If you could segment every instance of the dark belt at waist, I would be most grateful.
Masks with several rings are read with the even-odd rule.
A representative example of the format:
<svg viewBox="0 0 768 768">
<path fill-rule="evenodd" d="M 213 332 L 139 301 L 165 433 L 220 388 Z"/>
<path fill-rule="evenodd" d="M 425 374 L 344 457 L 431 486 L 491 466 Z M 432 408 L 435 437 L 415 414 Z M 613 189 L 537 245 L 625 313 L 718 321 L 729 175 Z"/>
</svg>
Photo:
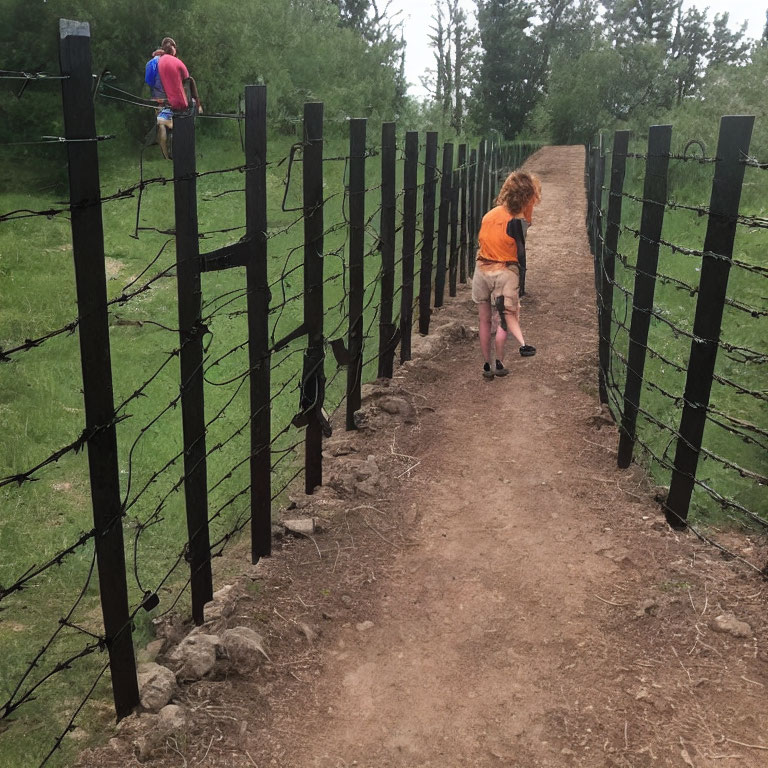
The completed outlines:
<svg viewBox="0 0 768 768">
<path fill-rule="evenodd" d="M 476 261 L 485 264 L 500 264 L 508 267 L 511 266 L 519 266 L 519 262 L 515 260 L 505 261 L 497 260 L 493 259 L 489 259 L 478 256 Z"/>
</svg>

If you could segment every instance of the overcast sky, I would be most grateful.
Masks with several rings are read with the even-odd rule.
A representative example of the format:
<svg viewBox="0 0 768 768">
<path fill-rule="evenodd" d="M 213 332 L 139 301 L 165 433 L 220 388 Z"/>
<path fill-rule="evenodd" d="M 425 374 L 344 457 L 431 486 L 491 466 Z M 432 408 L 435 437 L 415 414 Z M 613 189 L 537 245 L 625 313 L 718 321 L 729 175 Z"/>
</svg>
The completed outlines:
<svg viewBox="0 0 768 768">
<path fill-rule="evenodd" d="M 423 97 L 425 93 L 419 78 L 425 70 L 434 66 L 433 59 L 427 40 L 434 4 L 431 0 L 392 0 L 390 8 L 392 12 L 401 10 L 403 19 L 406 44 L 406 75 L 411 85 L 409 93 L 416 97 Z M 744 21 L 748 22 L 747 34 L 755 39 L 761 35 L 765 24 L 766 0 L 741 0 L 737 4 L 732 0 L 714 0 L 690 2 L 686 0 L 683 7 L 694 6 L 702 9 L 709 7 L 708 19 L 712 19 L 716 13 L 730 12 L 730 26 L 735 29 Z M 470 18 L 474 18 L 475 0 L 461 0 L 461 4 L 467 9 Z"/>
</svg>

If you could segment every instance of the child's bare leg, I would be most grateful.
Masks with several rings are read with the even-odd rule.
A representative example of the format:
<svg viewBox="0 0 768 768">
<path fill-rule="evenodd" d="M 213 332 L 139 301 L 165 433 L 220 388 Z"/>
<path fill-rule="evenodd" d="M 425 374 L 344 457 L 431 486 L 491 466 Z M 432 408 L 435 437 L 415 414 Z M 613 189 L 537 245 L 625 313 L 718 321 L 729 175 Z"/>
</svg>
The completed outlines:
<svg viewBox="0 0 768 768">
<path fill-rule="evenodd" d="M 172 126 L 172 121 L 158 120 L 157 125 L 157 137 L 160 148 L 165 159 L 170 159 L 167 144 L 167 129 Z"/>
<path fill-rule="evenodd" d="M 478 304 L 479 322 L 479 338 L 481 349 L 485 362 L 490 364 L 491 360 L 490 356 L 491 334 L 491 306 L 489 302 Z"/>
<path fill-rule="evenodd" d="M 519 343 L 520 346 L 524 346 L 525 342 L 519 320 L 519 304 L 517 309 L 513 311 L 509 309 L 505 309 L 505 317 L 508 331 L 510 332 Z"/>
<path fill-rule="evenodd" d="M 495 346 L 496 358 L 503 363 L 504 355 L 504 349 L 508 333 L 501 325 L 496 329 L 495 340 Z"/>
<path fill-rule="evenodd" d="M 157 124 L 157 133 L 158 143 L 165 159 L 168 159 L 167 140 L 167 133 L 166 126 L 162 124 Z"/>
</svg>

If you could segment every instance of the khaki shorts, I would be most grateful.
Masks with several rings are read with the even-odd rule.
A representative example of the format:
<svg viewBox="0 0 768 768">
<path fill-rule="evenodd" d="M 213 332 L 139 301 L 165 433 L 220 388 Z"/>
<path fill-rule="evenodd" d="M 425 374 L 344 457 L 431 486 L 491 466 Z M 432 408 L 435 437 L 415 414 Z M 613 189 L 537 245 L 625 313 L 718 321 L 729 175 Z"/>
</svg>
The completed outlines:
<svg viewBox="0 0 768 768">
<path fill-rule="evenodd" d="M 478 261 L 475 269 L 472 284 L 472 300 L 477 304 L 490 303 L 495 307 L 497 298 L 503 295 L 505 308 L 511 311 L 516 311 L 519 306 L 519 287 L 520 283 L 519 266 L 515 263 L 508 263 L 500 268 L 493 264 L 490 268 Z"/>
</svg>

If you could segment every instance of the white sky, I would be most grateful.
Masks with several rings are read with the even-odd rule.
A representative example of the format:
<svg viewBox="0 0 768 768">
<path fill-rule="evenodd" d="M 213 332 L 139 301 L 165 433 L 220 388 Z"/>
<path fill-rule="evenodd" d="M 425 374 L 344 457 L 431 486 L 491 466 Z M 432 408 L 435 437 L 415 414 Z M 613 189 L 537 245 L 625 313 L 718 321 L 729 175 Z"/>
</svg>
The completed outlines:
<svg viewBox="0 0 768 768">
<path fill-rule="evenodd" d="M 390 7 L 391 12 L 402 11 L 406 44 L 406 76 L 411 85 L 409 92 L 412 96 L 420 98 L 426 95 L 419 78 L 425 70 L 434 66 L 432 54 L 427 41 L 434 4 L 431 0 L 392 0 Z M 766 0 L 741 0 L 737 3 L 732 0 L 685 0 L 684 7 L 695 6 L 702 9 L 709 8 L 708 17 L 711 21 L 716 13 L 730 12 L 730 27 L 736 30 L 743 21 L 748 21 L 747 35 L 753 38 L 761 37 L 765 22 Z M 468 14 L 473 20 L 475 5 L 473 0 L 461 0 L 461 5 L 468 10 Z"/>
</svg>

